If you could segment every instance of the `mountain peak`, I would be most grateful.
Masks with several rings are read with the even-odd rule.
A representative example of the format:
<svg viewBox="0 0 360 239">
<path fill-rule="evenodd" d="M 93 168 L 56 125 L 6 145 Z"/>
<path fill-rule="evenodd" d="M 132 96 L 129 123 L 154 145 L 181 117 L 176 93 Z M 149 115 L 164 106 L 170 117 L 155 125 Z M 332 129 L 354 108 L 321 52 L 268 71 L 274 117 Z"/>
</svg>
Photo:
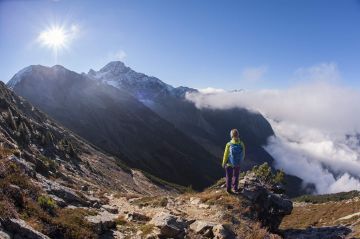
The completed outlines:
<svg viewBox="0 0 360 239">
<path fill-rule="evenodd" d="M 8 81 L 7 86 L 11 89 L 12 89 L 16 86 L 15 85 L 19 83 L 23 77 L 25 75 L 31 72 L 32 72 L 34 65 L 30 65 L 30 66 L 24 68 L 18 72 Z"/>
<path fill-rule="evenodd" d="M 125 65 L 123 62 L 119 61 L 112 61 L 110 62 L 102 68 L 101 68 L 99 72 L 110 72 L 114 74 L 117 74 L 125 72 L 129 70 L 130 68 L 126 66 Z"/>
</svg>

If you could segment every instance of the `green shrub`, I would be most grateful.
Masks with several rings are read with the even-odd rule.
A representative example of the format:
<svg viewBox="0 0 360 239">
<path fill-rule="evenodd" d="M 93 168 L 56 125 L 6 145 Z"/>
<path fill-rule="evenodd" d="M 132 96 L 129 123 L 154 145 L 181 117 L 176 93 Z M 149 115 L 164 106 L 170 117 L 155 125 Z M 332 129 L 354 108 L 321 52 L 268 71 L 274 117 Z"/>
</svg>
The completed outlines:
<svg viewBox="0 0 360 239">
<path fill-rule="evenodd" d="M 283 170 L 277 170 L 275 174 L 272 169 L 268 164 L 267 162 L 266 162 L 261 165 L 257 166 L 254 166 L 250 172 L 254 173 L 259 180 L 266 183 L 275 184 L 285 184 L 285 174 Z M 246 172 L 249 173 L 249 172 L 250 171 Z"/>
<path fill-rule="evenodd" d="M 285 183 L 285 174 L 283 170 L 277 170 L 277 171 L 274 177 L 273 181 L 276 183 L 286 184 Z"/>
<path fill-rule="evenodd" d="M 40 206 L 43 209 L 49 212 L 53 212 L 54 210 L 57 206 L 56 202 L 51 198 L 50 197 L 45 195 L 42 195 L 37 198 L 37 202 Z"/>
</svg>

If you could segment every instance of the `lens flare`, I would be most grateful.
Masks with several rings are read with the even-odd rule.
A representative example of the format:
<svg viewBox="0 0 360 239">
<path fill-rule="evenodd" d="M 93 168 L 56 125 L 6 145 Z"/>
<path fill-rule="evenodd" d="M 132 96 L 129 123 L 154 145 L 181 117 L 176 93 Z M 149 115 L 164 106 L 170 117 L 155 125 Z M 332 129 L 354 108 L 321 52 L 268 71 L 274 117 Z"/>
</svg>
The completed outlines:
<svg viewBox="0 0 360 239">
<path fill-rule="evenodd" d="M 41 32 L 38 36 L 37 40 L 41 45 L 46 47 L 52 50 L 53 52 L 55 63 L 57 63 L 58 58 L 58 54 L 63 50 L 69 50 L 69 46 L 71 42 L 75 39 L 79 32 L 79 28 L 78 25 L 73 24 L 70 26 L 62 25 L 58 25 L 54 24 L 49 27 Z"/>
<path fill-rule="evenodd" d="M 40 33 L 39 37 L 39 41 L 44 45 L 51 48 L 56 51 L 57 51 L 65 46 L 68 39 L 68 37 L 66 33 L 63 28 L 56 26 L 55 26 Z"/>
</svg>

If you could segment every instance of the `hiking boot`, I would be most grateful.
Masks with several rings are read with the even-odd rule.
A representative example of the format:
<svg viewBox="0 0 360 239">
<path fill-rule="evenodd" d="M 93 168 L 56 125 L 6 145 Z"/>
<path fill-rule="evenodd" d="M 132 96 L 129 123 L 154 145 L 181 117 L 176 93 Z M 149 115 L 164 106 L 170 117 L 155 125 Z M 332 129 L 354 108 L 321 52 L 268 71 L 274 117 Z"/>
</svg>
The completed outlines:
<svg viewBox="0 0 360 239">
<path fill-rule="evenodd" d="M 233 191 L 235 194 L 240 194 L 240 190 L 238 189 L 237 189 Z"/>
<path fill-rule="evenodd" d="M 234 193 L 230 190 L 226 190 L 227 194 L 231 195 L 232 194 Z"/>
</svg>

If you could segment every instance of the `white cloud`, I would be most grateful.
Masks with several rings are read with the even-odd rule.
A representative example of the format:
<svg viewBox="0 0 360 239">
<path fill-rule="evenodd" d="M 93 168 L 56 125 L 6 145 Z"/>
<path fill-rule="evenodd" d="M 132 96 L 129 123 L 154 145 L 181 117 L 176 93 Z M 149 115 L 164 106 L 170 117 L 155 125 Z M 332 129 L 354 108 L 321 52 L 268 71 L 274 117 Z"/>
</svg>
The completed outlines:
<svg viewBox="0 0 360 239">
<path fill-rule="evenodd" d="M 222 93 L 226 91 L 223 89 L 208 87 L 206 88 L 197 90 L 201 93 L 204 94 Z"/>
<path fill-rule="evenodd" d="M 107 59 L 108 57 L 108 61 L 123 61 L 127 56 L 126 52 L 125 51 L 120 49 L 121 50 L 114 51 L 116 52 L 111 52 L 109 53 Z"/>
<path fill-rule="evenodd" d="M 265 66 L 261 66 L 257 67 L 248 67 L 244 69 L 243 70 L 241 74 L 241 79 L 245 81 L 253 82 L 257 82 L 263 79 L 264 74 L 267 72 L 267 67 Z"/>
<path fill-rule="evenodd" d="M 334 84 L 339 81 L 340 77 L 336 64 L 332 63 L 328 64 L 324 63 L 313 67 L 300 69 L 295 72 L 295 76 L 305 83 L 283 90 L 265 90 L 230 92 L 220 92 L 212 94 L 192 93 L 187 95 L 187 99 L 194 102 L 197 107 L 206 107 L 224 109 L 239 107 L 261 112 L 270 122 L 277 136 L 269 139 L 269 143 L 265 148 L 275 159 L 275 166 L 301 178 L 306 182 L 314 183 L 319 193 L 346 191 L 354 189 L 360 190 L 360 183 L 357 177 L 360 173 L 360 139 L 356 135 L 360 130 L 360 92 L 353 89 Z"/>
<path fill-rule="evenodd" d="M 340 80 L 341 78 L 340 73 L 336 64 L 334 63 L 322 63 L 317 65 L 306 68 L 300 68 L 295 71 L 295 79 L 302 81 L 309 81 L 326 82 L 330 82 L 334 83 Z"/>
<path fill-rule="evenodd" d="M 208 95 L 192 93 L 187 95 L 187 98 L 195 103 L 199 107 L 225 108 L 242 107 L 254 110 L 259 111 L 268 117 L 274 119 L 285 120 L 310 127 L 333 131 L 360 131 L 360 105 L 354 102 L 360 102 L 360 93 L 355 90 L 327 83 L 309 83 L 305 85 L 300 85 L 284 90 L 259 90 L 231 92 L 226 92 Z"/>
</svg>

